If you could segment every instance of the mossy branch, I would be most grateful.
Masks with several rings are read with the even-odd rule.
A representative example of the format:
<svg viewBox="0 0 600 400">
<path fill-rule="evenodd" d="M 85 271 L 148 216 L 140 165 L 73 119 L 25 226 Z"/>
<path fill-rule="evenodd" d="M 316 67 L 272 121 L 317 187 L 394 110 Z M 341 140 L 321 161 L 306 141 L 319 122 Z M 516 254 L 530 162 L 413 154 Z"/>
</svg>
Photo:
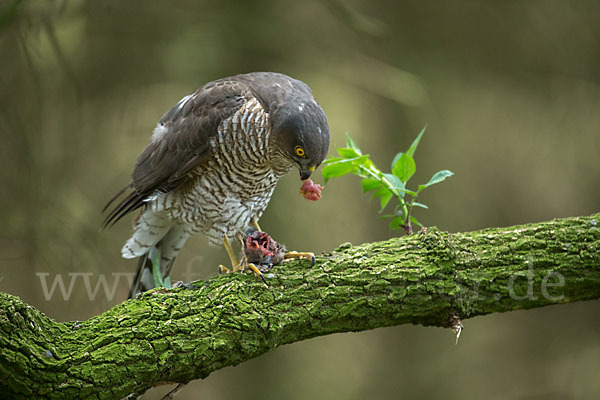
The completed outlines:
<svg viewBox="0 0 600 400">
<path fill-rule="evenodd" d="M 600 213 L 589 217 L 559 219 L 548 222 L 463 233 L 450 234 L 433 229 L 418 234 L 360 246 L 342 245 L 332 253 L 319 257 L 314 267 L 298 262 L 275 267 L 267 289 L 256 277 L 245 274 L 231 274 L 196 283 L 194 288 L 150 291 L 137 299 L 127 301 L 88 321 L 58 323 L 11 295 L 0 293 L 0 398 L 120 398 L 168 382 L 186 382 L 207 376 L 213 371 L 248 360 L 282 345 L 329 333 L 355 331 L 408 323 L 449 327 L 461 320 L 483 314 L 600 298 Z"/>
</svg>

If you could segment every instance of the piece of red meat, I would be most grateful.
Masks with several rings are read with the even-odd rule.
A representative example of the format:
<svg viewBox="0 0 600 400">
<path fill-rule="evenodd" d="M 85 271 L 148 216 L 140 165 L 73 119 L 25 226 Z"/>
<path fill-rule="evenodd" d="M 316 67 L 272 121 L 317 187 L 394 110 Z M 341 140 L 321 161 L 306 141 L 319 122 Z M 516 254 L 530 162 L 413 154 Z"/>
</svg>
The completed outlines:
<svg viewBox="0 0 600 400">
<path fill-rule="evenodd" d="M 311 201 L 315 201 L 320 199 L 323 188 L 320 184 L 315 184 L 311 179 L 305 179 L 300 189 L 300 194 L 304 195 L 304 198 Z"/>
<path fill-rule="evenodd" d="M 282 263 L 286 252 L 285 247 L 274 240 L 266 232 L 254 231 L 247 235 L 244 241 L 244 250 L 248 262 L 256 265 L 261 272 L 265 272 L 272 266 Z"/>
</svg>

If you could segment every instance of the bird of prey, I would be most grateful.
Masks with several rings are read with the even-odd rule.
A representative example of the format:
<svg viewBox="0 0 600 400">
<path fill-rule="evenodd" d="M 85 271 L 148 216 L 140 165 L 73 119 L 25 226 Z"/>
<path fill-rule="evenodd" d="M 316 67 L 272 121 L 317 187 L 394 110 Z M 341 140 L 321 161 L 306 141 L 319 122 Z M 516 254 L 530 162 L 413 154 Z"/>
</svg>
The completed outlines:
<svg viewBox="0 0 600 400">
<path fill-rule="evenodd" d="M 207 236 L 211 245 L 224 245 L 235 272 L 249 267 L 259 275 L 258 269 L 246 262 L 243 251 L 241 260 L 235 255 L 230 238 L 242 242 L 244 233 L 250 227 L 260 230 L 258 221 L 266 208 L 280 178 L 295 167 L 299 170 L 300 178 L 306 181 L 325 158 L 329 144 L 329 130 L 325 113 L 315 100 L 309 87 L 303 82 L 279 73 L 257 72 L 224 78 L 208 83 L 182 99 L 161 118 L 153 132 L 151 141 L 136 161 L 131 180 L 105 207 L 104 212 L 118 199 L 122 199 L 107 214 L 104 226 L 110 226 L 130 212 L 140 209 L 131 237 L 122 248 L 123 258 L 139 258 L 137 274 L 129 293 L 130 297 L 154 287 L 153 265 L 159 260 L 161 279 L 169 275 L 176 257 L 191 234 L 201 233 Z M 224 272 L 231 271 L 222 266 Z"/>
</svg>

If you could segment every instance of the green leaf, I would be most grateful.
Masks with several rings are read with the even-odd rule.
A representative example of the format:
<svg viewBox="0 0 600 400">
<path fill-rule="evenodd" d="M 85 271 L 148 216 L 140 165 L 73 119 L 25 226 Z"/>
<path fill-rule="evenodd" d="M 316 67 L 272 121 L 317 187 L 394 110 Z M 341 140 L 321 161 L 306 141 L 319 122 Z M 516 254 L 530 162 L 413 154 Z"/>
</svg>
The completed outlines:
<svg viewBox="0 0 600 400">
<path fill-rule="evenodd" d="M 385 186 L 381 186 L 372 196 L 372 198 L 380 197 L 380 208 L 381 206 L 380 212 L 384 210 L 390 201 L 393 197 L 393 193 L 386 187 Z"/>
<path fill-rule="evenodd" d="M 387 190 L 387 193 L 383 194 L 381 197 L 380 201 L 380 205 L 381 207 L 380 212 L 384 210 L 387 206 L 390 201 L 393 197 L 393 193 L 391 191 Z"/>
<path fill-rule="evenodd" d="M 427 125 L 425 125 L 425 126 L 421 131 L 417 137 L 412 143 L 408 150 L 407 149 L 406 154 L 411 155 L 409 156 L 414 157 L 414 154 L 419 143 L 421 139 L 427 128 Z"/>
<path fill-rule="evenodd" d="M 381 182 L 375 179 L 371 178 L 366 178 L 361 181 L 362 188 L 364 193 L 375 189 L 381 186 Z"/>
<path fill-rule="evenodd" d="M 412 205 L 414 206 L 423 208 L 428 209 L 428 208 L 429 207 L 424 204 L 417 202 L 413 202 Z"/>
<path fill-rule="evenodd" d="M 397 153 L 393 160 L 391 164 L 390 169 L 393 170 L 393 169 L 400 157 L 405 153 L 402 152 L 398 152 L 400 153 Z"/>
<path fill-rule="evenodd" d="M 404 184 L 399 178 L 392 174 L 386 173 L 385 172 L 384 176 L 391 184 L 393 189 L 395 189 L 403 191 L 405 189 L 405 185 Z"/>
<path fill-rule="evenodd" d="M 352 139 L 348 133 L 346 133 L 347 139 L 347 146 L 352 149 L 356 151 L 359 155 L 363 155 L 361 151 Z"/>
<path fill-rule="evenodd" d="M 151 249 L 150 253 L 152 265 L 152 273 L 155 287 L 164 287 L 162 278 L 162 274 L 160 270 L 160 250 L 155 247 Z"/>
<path fill-rule="evenodd" d="M 167 276 L 163 281 L 164 287 L 168 289 L 170 289 L 172 288 L 172 284 L 170 276 Z"/>
<path fill-rule="evenodd" d="M 417 192 L 407 189 L 395 188 L 398 190 L 403 193 L 407 194 L 413 197 L 415 197 L 419 194 Z"/>
<path fill-rule="evenodd" d="M 353 171 L 356 167 L 352 162 L 348 161 L 341 161 L 329 164 L 328 164 L 322 168 L 322 174 L 326 182 L 333 177 L 337 177 L 342 176 Z"/>
<path fill-rule="evenodd" d="M 381 197 L 385 195 L 387 195 L 387 193 L 391 193 L 387 187 L 383 186 L 382 186 L 374 192 L 371 197 L 371 199 L 378 198 L 376 197 Z"/>
<path fill-rule="evenodd" d="M 337 151 L 340 155 L 341 156 L 346 159 L 359 157 L 361 154 L 358 153 L 355 149 L 351 148 L 337 148 Z"/>
<path fill-rule="evenodd" d="M 378 171 L 370 159 L 368 154 L 360 156 L 355 160 L 357 160 L 355 164 L 357 168 L 354 174 L 362 178 L 369 178 L 371 175 L 365 171 L 374 171 L 372 170 Z"/>
<path fill-rule="evenodd" d="M 419 184 L 418 190 L 419 192 L 424 189 L 434 184 L 440 183 L 450 176 L 454 175 L 454 173 L 448 170 L 443 170 L 436 172 L 426 184 L 420 185 Z"/>
<path fill-rule="evenodd" d="M 403 218 L 399 217 L 396 217 L 391 221 L 389 225 L 390 229 L 397 230 L 401 228 L 404 223 L 404 222 Z"/>
<path fill-rule="evenodd" d="M 405 185 L 416 171 L 416 165 L 414 159 L 409 154 L 405 153 L 400 156 L 400 157 L 394 166 L 392 170 L 393 175 L 397 176 Z"/>
<path fill-rule="evenodd" d="M 351 172 L 355 172 L 361 164 L 368 160 L 368 155 L 364 155 L 366 156 L 362 156 L 349 159 L 341 159 L 334 162 L 330 162 L 322 168 L 322 174 L 326 182 L 333 177 L 339 177 Z"/>
<path fill-rule="evenodd" d="M 414 224 L 420 227 L 424 227 L 423 226 L 414 216 L 410 216 L 410 221 Z"/>
<path fill-rule="evenodd" d="M 339 157 L 332 157 L 325 160 L 324 161 L 322 165 L 325 166 L 329 164 L 332 164 L 343 160 L 343 158 Z"/>
<path fill-rule="evenodd" d="M 362 165 L 365 169 L 380 172 L 379 170 L 369 158 L 369 155 L 365 155 L 361 157 L 366 157 L 366 158 L 363 163 L 362 161 L 361 167 Z"/>
</svg>

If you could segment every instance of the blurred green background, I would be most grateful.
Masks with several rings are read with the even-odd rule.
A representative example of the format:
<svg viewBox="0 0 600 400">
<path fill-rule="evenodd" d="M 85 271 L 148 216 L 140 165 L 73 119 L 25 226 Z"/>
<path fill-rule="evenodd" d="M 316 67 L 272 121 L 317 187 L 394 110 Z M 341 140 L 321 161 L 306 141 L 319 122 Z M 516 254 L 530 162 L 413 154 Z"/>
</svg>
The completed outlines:
<svg viewBox="0 0 600 400">
<path fill-rule="evenodd" d="M 595 1 L 421 1 L 181 1 L 0 1 L 0 7 L 0 122 L 2 167 L 0 174 L 0 290 L 15 294 L 57 320 L 83 320 L 100 313 L 125 299 L 128 287 L 122 279 L 113 298 L 100 293 L 91 301 L 79 276 L 67 301 L 57 289 L 49 301 L 44 297 L 39 273 L 47 273 L 48 286 L 59 273 L 68 287 L 71 273 L 90 273 L 93 287 L 102 273 L 112 286 L 115 273 L 134 271 L 136 262 L 120 259 L 120 249 L 132 229 L 128 220 L 102 233 L 100 211 L 108 199 L 127 182 L 134 162 L 148 141 L 158 118 L 185 95 L 212 79 L 250 71 L 279 71 L 308 82 L 328 116 L 332 137 L 330 153 L 344 142 L 347 131 L 380 167 L 386 167 L 396 152 L 406 148 L 426 122 L 430 125 L 416 155 L 418 169 L 414 183 L 424 182 L 438 169 L 451 169 L 457 175 L 424 193 L 420 200 L 431 207 L 416 214 L 423 223 L 454 232 L 589 214 L 600 210 L 600 3 Z M 266 399 L 460 398 L 465 399 L 596 399 L 600 391 L 600 302 L 596 301 L 468 319 L 458 346 L 450 330 L 407 326 L 328 336 L 286 346 L 237 367 L 224 369 L 188 386 L 177 398 Z M 343 242 L 359 243 L 385 239 L 395 234 L 377 217 L 377 204 L 362 195 L 358 179 L 350 176 L 330 181 L 320 202 L 310 203 L 297 194 L 300 183 L 295 172 L 282 180 L 260 225 L 290 248 L 327 252 Z M 223 250 L 210 248 L 203 237 L 191 239 L 175 264 L 174 279 L 205 279 L 216 274 L 216 265 L 227 258 Z M 172 387 L 149 390 L 145 398 L 158 398 Z"/>
</svg>

